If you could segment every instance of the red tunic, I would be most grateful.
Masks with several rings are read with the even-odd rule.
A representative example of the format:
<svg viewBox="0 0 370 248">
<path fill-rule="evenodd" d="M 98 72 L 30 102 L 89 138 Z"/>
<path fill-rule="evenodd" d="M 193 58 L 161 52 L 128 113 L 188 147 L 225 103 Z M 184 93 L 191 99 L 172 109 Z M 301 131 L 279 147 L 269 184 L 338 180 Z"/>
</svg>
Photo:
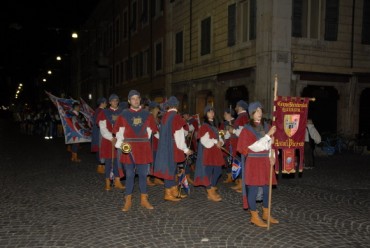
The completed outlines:
<svg viewBox="0 0 370 248">
<path fill-rule="evenodd" d="M 172 126 L 172 132 L 174 138 L 174 133 L 182 128 L 185 128 L 186 124 L 185 120 L 178 114 L 177 113 L 173 119 Z M 177 146 L 175 140 L 173 143 L 174 159 L 176 163 L 179 163 L 184 161 L 185 160 L 185 156 L 184 151 L 179 149 Z M 162 118 L 162 123 L 165 123 L 169 117 L 170 111 L 168 112 L 166 112 Z"/>
<path fill-rule="evenodd" d="M 239 137 L 237 147 L 237 151 L 247 157 L 245 164 L 244 176 L 246 185 L 257 186 L 269 185 L 270 168 L 271 169 L 269 157 L 268 156 L 260 157 L 254 157 L 253 158 L 254 154 L 259 154 L 268 153 L 269 151 L 254 152 L 247 147 L 257 141 L 256 135 L 249 130 L 245 128 L 243 128 Z M 273 176 L 273 184 L 276 184 L 276 178 L 277 177 Z"/>
<path fill-rule="evenodd" d="M 120 156 L 120 161 L 125 164 L 148 164 L 153 162 L 153 155 L 150 140 L 146 131 L 147 127 L 151 129 L 153 134 L 159 132 L 153 116 L 148 113 L 148 116 L 145 121 L 141 125 L 141 130 L 140 134 L 135 133 L 133 127 L 134 123 L 133 122 L 138 120 L 140 117 L 144 116 L 144 110 L 140 109 L 139 111 L 132 110 L 131 108 L 124 111 L 129 111 L 135 115 L 136 120 L 126 120 L 122 115 L 119 115 L 113 129 L 113 132 L 116 133 L 119 131 L 120 127 L 124 127 L 125 129 L 123 134 L 124 138 L 123 142 L 128 142 L 131 146 L 131 153 L 134 160 L 133 162 L 129 155 L 124 153 Z M 136 142 L 129 139 L 140 139 L 140 141 Z"/>
<path fill-rule="evenodd" d="M 248 114 L 245 112 L 243 112 L 239 114 L 234 123 L 234 128 L 238 128 L 239 126 L 243 126 L 242 127 L 248 123 L 249 121 Z"/>
<path fill-rule="evenodd" d="M 225 163 L 225 159 L 224 161 L 222 150 L 215 145 L 210 148 L 207 148 L 203 146 L 203 158 L 202 162 L 204 166 L 223 166 Z M 210 139 L 218 139 L 218 134 L 215 133 L 208 124 L 202 124 L 198 132 L 198 139 L 202 138 L 208 131 Z"/>
<path fill-rule="evenodd" d="M 100 150 L 99 154 L 101 159 L 109 159 L 116 158 L 117 156 L 117 151 L 113 146 L 111 141 L 106 139 L 102 136 L 100 146 Z M 113 116 L 118 116 L 119 112 L 119 109 L 114 110 L 111 108 L 104 110 L 100 111 L 97 117 L 97 120 L 98 126 L 100 121 L 106 121 L 106 126 L 109 132 L 114 133 L 113 130 L 113 125 L 109 117 L 105 115 L 105 111 L 109 112 Z M 112 152 L 113 150 L 113 154 L 112 156 Z"/>
</svg>

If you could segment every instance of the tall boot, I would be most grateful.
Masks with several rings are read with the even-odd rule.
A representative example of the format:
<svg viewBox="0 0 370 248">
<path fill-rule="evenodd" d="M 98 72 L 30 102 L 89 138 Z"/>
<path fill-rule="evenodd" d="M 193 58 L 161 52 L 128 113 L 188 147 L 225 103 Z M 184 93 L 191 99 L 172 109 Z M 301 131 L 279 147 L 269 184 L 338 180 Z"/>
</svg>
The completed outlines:
<svg viewBox="0 0 370 248">
<path fill-rule="evenodd" d="M 208 196 L 207 197 L 209 200 L 217 202 L 221 201 L 222 199 L 215 194 L 215 188 L 209 188 L 211 189 L 207 189 Z"/>
<path fill-rule="evenodd" d="M 262 219 L 266 221 L 267 221 L 268 217 L 268 214 L 269 208 L 264 208 L 264 207 L 262 208 L 263 212 Z M 278 220 L 274 218 L 270 215 L 270 223 L 274 224 L 278 224 L 279 222 Z"/>
<path fill-rule="evenodd" d="M 221 196 L 220 195 L 217 191 L 217 187 L 210 187 L 214 190 L 213 191 L 217 198 L 220 198 L 222 200 Z"/>
<path fill-rule="evenodd" d="M 148 198 L 148 194 L 141 194 L 141 206 L 146 207 L 144 208 L 149 209 L 151 210 L 155 208 L 149 203 Z"/>
<path fill-rule="evenodd" d="M 238 179 L 237 183 L 234 187 L 230 187 L 233 189 L 237 192 L 241 193 L 242 191 L 242 180 L 240 179 Z"/>
<path fill-rule="evenodd" d="M 231 173 L 227 173 L 227 178 L 222 182 L 225 183 L 229 183 L 233 182 L 232 178 L 232 174 Z"/>
<path fill-rule="evenodd" d="M 240 187 L 239 184 L 241 184 L 241 179 L 236 179 L 235 181 L 235 185 L 232 187 L 230 188 L 236 190 Z"/>
<path fill-rule="evenodd" d="M 106 178 L 105 181 L 106 182 L 105 186 L 105 190 L 109 191 L 110 189 L 111 191 L 111 182 L 109 178 Z"/>
<path fill-rule="evenodd" d="M 105 165 L 101 164 L 100 163 L 97 167 L 97 173 L 100 174 L 105 174 Z"/>
<path fill-rule="evenodd" d="M 251 215 L 251 219 L 250 222 L 255 225 L 259 227 L 267 227 L 267 224 L 261 219 L 260 218 L 258 214 L 258 211 L 250 211 Z"/>
<path fill-rule="evenodd" d="M 72 154 L 71 157 L 71 161 L 74 162 L 81 162 L 81 161 L 78 157 L 77 153 L 73 152 L 70 154 Z"/>
<path fill-rule="evenodd" d="M 155 177 L 154 180 L 154 184 L 157 185 L 164 185 L 163 179 L 162 181 L 160 178 Z"/>
<path fill-rule="evenodd" d="M 114 182 L 114 188 L 120 189 L 124 190 L 122 189 L 125 189 L 125 186 L 123 185 L 122 184 L 119 177 L 115 177 Z"/>
<path fill-rule="evenodd" d="M 126 212 L 130 210 L 128 209 L 130 209 L 132 205 L 132 200 L 131 202 L 132 198 L 131 199 L 132 195 L 130 194 L 131 195 L 126 195 L 125 198 L 125 203 L 123 209 L 122 207 L 122 211 Z"/>
<path fill-rule="evenodd" d="M 170 188 L 171 190 L 172 195 L 176 198 L 180 198 L 183 199 L 187 197 L 187 195 L 185 194 L 179 194 L 179 191 L 177 186 L 174 186 Z"/>
<path fill-rule="evenodd" d="M 172 188 L 165 188 L 164 200 L 169 201 L 177 202 L 181 200 L 181 199 L 174 196 L 173 197 Z"/>
<path fill-rule="evenodd" d="M 194 181 L 191 179 L 190 174 L 186 174 L 186 176 L 187 180 L 190 185 L 194 185 Z"/>
<path fill-rule="evenodd" d="M 150 180 L 150 176 L 147 176 L 147 185 L 150 186 L 155 186 L 155 184 Z"/>
</svg>

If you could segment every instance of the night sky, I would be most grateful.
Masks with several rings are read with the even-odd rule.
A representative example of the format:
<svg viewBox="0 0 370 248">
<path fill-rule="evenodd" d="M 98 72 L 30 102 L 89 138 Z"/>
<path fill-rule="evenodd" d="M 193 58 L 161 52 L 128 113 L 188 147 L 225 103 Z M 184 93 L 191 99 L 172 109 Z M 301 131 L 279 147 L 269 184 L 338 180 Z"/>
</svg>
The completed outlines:
<svg viewBox="0 0 370 248">
<path fill-rule="evenodd" d="M 30 87 L 34 87 L 35 79 L 40 76 L 43 72 L 47 63 L 54 60 L 58 54 L 68 54 L 71 42 L 71 30 L 78 30 L 95 7 L 99 0 L 67 0 L 19 1 L 15 0 L 11 1 L 6 0 L 0 2 L 0 105 L 8 105 L 14 98 L 16 89 L 19 83 L 23 83 L 25 88 L 23 93 L 25 97 L 29 97 L 27 91 Z"/>
</svg>

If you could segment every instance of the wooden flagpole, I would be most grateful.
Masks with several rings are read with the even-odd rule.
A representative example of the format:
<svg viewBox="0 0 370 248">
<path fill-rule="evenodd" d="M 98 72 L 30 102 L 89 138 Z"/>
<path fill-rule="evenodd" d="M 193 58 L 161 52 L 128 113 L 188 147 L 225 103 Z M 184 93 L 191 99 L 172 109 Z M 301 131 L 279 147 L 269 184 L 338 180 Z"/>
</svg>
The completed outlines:
<svg viewBox="0 0 370 248">
<path fill-rule="evenodd" d="M 267 230 L 271 229 L 270 228 L 271 209 L 272 193 L 272 185 L 273 167 L 275 165 L 271 165 L 270 168 L 269 187 L 268 207 L 268 213 L 267 226 Z M 275 119 L 274 113 L 276 110 L 274 103 L 276 101 L 277 97 L 277 91 L 278 83 L 277 74 L 275 74 L 274 87 L 274 92 L 273 109 L 272 107 L 273 115 L 273 121 L 274 123 Z M 273 153 L 272 148 L 270 151 L 270 157 Z M 276 157 L 275 159 L 277 159 Z"/>
</svg>

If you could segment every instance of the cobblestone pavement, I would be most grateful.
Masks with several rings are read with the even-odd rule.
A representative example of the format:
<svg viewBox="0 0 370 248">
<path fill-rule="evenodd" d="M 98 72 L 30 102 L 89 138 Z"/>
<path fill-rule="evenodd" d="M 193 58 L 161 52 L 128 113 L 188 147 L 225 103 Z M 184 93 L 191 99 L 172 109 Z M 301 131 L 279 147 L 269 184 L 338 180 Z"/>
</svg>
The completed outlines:
<svg viewBox="0 0 370 248">
<path fill-rule="evenodd" d="M 71 162 L 62 138 L 51 140 L 18 134 L 18 129 L 8 122 L 0 119 L 0 204 L 0 247 L 300 247 L 370 247 L 370 157 L 350 154 L 319 158 L 315 169 L 305 171 L 301 178 L 282 178 L 277 188 L 273 190 L 272 215 L 280 220 L 280 224 L 271 226 L 270 230 L 256 227 L 249 223 L 249 214 L 242 209 L 241 196 L 221 182 L 218 187 L 224 201 L 217 203 L 208 201 L 204 188 L 192 188 L 191 196 L 177 203 L 163 201 L 163 188 L 159 186 L 149 188 L 150 201 L 156 209 L 147 210 L 140 207 L 138 185 L 135 186 L 132 210 L 126 213 L 122 211 L 124 193 L 118 190 L 104 191 L 104 177 L 96 173 L 96 163 L 93 155 L 89 153 L 89 144 L 83 145 L 80 151 L 82 162 L 78 164 Z"/>
</svg>

